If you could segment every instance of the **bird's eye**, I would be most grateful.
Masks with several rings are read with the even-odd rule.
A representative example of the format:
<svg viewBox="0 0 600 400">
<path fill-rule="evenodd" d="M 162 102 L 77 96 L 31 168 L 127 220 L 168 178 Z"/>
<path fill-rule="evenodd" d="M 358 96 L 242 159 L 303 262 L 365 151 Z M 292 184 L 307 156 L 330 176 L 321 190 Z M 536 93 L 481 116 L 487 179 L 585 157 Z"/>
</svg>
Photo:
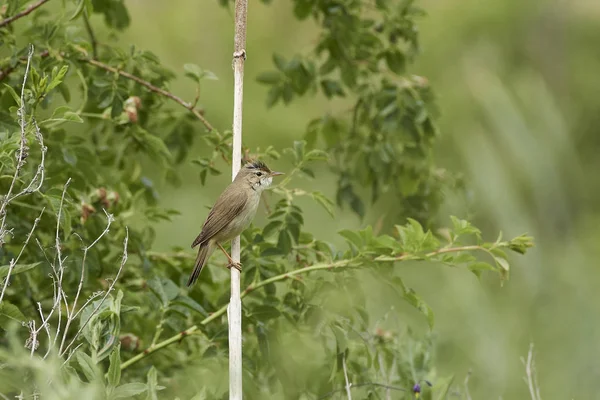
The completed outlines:
<svg viewBox="0 0 600 400">
<path fill-rule="evenodd" d="M 260 172 L 256 172 L 256 175 L 260 177 L 261 175 L 262 177 L 263 173 L 259 171 Z"/>
</svg>

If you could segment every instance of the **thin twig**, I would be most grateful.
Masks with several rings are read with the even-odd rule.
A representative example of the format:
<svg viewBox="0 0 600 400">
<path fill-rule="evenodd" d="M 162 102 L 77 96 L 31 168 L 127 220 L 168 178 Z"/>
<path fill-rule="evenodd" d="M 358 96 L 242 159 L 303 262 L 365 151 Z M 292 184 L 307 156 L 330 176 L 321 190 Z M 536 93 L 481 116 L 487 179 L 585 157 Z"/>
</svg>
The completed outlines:
<svg viewBox="0 0 600 400">
<path fill-rule="evenodd" d="M 19 149 L 17 153 L 17 162 L 13 176 L 8 191 L 0 204 L 0 248 L 4 242 L 4 237 L 6 233 L 5 228 L 5 224 L 7 213 L 6 211 L 8 204 L 20 194 L 13 196 L 12 194 L 15 184 L 26 161 L 27 142 L 26 133 L 26 117 L 25 94 L 26 85 L 34 50 L 34 48 L 31 44 L 28 55 L 26 69 L 21 87 L 20 102 L 17 114 L 18 114 L 20 129 L 20 142 Z"/>
<path fill-rule="evenodd" d="M 540 394 L 540 390 L 539 386 L 537 382 L 537 374 L 535 365 L 534 352 L 534 345 L 535 344 L 531 343 L 528 353 L 527 360 L 520 358 L 525 367 L 526 371 L 526 380 L 530 394 L 531 400 L 542 400 Z"/>
<path fill-rule="evenodd" d="M 93 59 L 97 59 L 98 58 L 97 51 L 97 42 L 95 34 L 89 20 L 89 18 L 85 12 L 84 11 L 83 16 L 84 24 L 87 32 L 90 38 L 91 46 L 92 44 L 92 49 Z"/>
<path fill-rule="evenodd" d="M 155 86 L 148 82 L 134 75 L 93 59 L 84 58 L 79 61 L 85 62 L 96 67 L 119 75 L 125 78 L 132 80 L 153 92 L 160 94 L 176 102 L 194 114 L 204 125 L 209 132 L 214 131 L 213 127 L 201 113 L 193 104 L 185 101 L 179 97 L 165 90 Z"/>
<path fill-rule="evenodd" d="M 83 307 L 77 312 L 75 312 L 78 300 L 83 287 L 83 285 L 85 274 L 85 270 L 87 255 L 89 250 L 98 243 L 98 241 L 108 233 L 111 225 L 114 220 L 113 214 L 108 214 L 104 209 L 107 219 L 107 223 L 105 228 L 101 234 L 88 246 L 84 247 L 83 251 L 84 251 L 82 259 L 80 278 L 74 301 L 71 307 L 66 306 L 67 318 L 60 347 L 59 348 L 59 353 L 61 353 L 70 326 L 72 322 L 83 308 Z"/>
<path fill-rule="evenodd" d="M 344 376 L 345 382 L 345 387 L 348 400 L 352 400 L 351 389 L 352 385 L 349 381 L 347 372 L 346 359 L 346 355 L 344 354 L 342 358 L 342 363 Z"/>
<path fill-rule="evenodd" d="M 0 23 L 0 28 L 4 27 L 4 26 L 8 25 L 16 20 L 28 15 L 36 9 L 43 5 L 45 3 L 49 1 L 50 0 L 39 0 L 38 2 L 33 4 L 29 6 L 23 11 L 3 20 Z"/>
<path fill-rule="evenodd" d="M 9 269 L 3 285 L 2 291 L 0 294 L 0 305 L 2 301 L 5 294 L 5 291 L 8 285 L 10 276 L 14 267 L 19 261 L 33 234 L 45 210 L 45 207 L 38 217 L 34 221 L 33 225 L 26 238 L 25 242 L 22 247 L 17 257 L 12 259 L 9 265 Z"/>
</svg>

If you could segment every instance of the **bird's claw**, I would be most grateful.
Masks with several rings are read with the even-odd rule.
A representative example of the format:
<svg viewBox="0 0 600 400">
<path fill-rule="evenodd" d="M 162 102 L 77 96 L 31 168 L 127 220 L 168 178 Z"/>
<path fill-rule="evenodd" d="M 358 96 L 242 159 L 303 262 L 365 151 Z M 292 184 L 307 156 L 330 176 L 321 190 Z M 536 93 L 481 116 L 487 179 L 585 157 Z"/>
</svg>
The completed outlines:
<svg viewBox="0 0 600 400">
<path fill-rule="evenodd" d="M 236 269 L 240 272 L 242 272 L 242 264 L 238 262 L 230 262 L 227 267 L 229 269 L 233 268 L 232 267 Z"/>
</svg>

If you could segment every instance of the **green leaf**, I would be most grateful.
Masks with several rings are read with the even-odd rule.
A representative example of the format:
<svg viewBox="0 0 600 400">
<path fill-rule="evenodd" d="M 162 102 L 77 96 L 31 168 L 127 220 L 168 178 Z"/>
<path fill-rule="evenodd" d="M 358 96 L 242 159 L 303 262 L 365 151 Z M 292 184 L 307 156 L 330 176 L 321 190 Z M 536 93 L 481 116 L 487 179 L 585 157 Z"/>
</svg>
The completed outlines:
<svg viewBox="0 0 600 400">
<path fill-rule="evenodd" d="M 169 302 L 175 299 L 179 294 L 179 290 L 178 286 L 174 284 L 171 280 L 155 276 L 147 281 L 148 288 L 152 291 L 161 302 L 164 307 L 168 306 Z"/>
<path fill-rule="evenodd" d="M 482 272 L 486 270 L 489 270 L 496 271 L 495 267 L 487 263 L 483 262 L 474 262 L 476 263 L 469 264 L 468 269 L 475 274 L 478 278 L 480 277 Z"/>
<path fill-rule="evenodd" d="M 90 383 L 97 382 L 103 382 L 104 380 L 102 375 L 96 365 L 96 364 L 89 355 L 86 354 L 81 351 L 76 351 L 76 359 L 83 373 L 86 377 Z"/>
<path fill-rule="evenodd" d="M 152 366 L 148 372 L 147 375 L 147 387 L 148 393 L 146 397 L 146 400 L 158 400 L 157 391 L 159 390 L 157 382 L 157 372 L 154 366 Z"/>
<path fill-rule="evenodd" d="M 279 70 L 283 71 L 285 70 L 287 66 L 287 62 L 285 61 L 284 57 L 276 53 L 274 53 L 272 57 L 273 57 L 273 61 Z"/>
<path fill-rule="evenodd" d="M 506 272 L 510 271 L 509 270 L 509 264 L 507 260 L 501 257 L 494 257 L 495 261 L 501 269 L 502 269 Z"/>
<path fill-rule="evenodd" d="M 272 107 L 277 103 L 280 98 L 282 94 L 281 88 L 278 86 L 273 86 L 269 91 L 267 95 L 266 104 L 267 108 L 271 108 Z"/>
<path fill-rule="evenodd" d="M 281 253 L 286 254 L 290 252 L 292 246 L 292 242 L 289 234 L 287 230 L 283 230 L 279 232 L 277 247 L 281 252 Z"/>
<path fill-rule="evenodd" d="M 386 62 L 391 71 L 399 75 L 405 72 L 406 63 L 406 59 L 403 53 L 398 50 L 390 50 L 385 53 Z"/>
<path fill-rule="evenodd" d="M 41 264 L 41 262 L 35 262 L 37 263 L 27 264 L 18 264 L 14 266 L 11 272 L 11 276 L 25 272 L 32 269 Z M 10 269 L 10 265 L 5 265 L 0 267 L 0 279 L 4 278 L 7 276 Z"/>
<path fill-rule="evenodd" d="M 188 77 L 197 82 L 200 82 L 204 75 L 204 72 L 202 68 L 195 64 L 187 63 L 189 64 L 184 64 L 184 72 L 185 70 L 184 76 Z"/>
<path fill-rule="evenodd" d="M 20 106 L 21 99 L 14 89 L 10 86 L 7 84 L 5 83 L 3 84 L 8 91 L 16 102 L 17 106 Z"/>
<path fill-rule="evenodd" d="M 416 294 L 414 290 L 406 286 L 401 278 L 398 277 L 394 279 L 394 283 L 403 290 L 403 298 L 410 304 L 418 310 L 427 318 L 428 324 L 430 329 L 432 329 L 434 325 L 434 315 L 432 309 Z"/>
<path fill-rule="evenodd" d="M 323 79 L 320 83 L 322 89 L 327 98 L 331 98 L 337 96 L 344 97 L 345 94 L 339 82 L 329 79 Z"/>
<path fill-rule="evenodd" d="M 337 324 L 331 324 L 330 327 L 336 339 L 337 349 L 337 354 L 345 352 L 348 347 L 347 342 L 347 335 L 345 331 L 340 328 Z"/>
<path fill-rule="evenodd" d="M 342 230 L 337 233 L 340 235 L 353 247 L 357 250 L 360 250 L 363 246 L 363 241 L 359 233 L 356 232 L 352 230 Z"/>
<path fill-rule="evenodd" d="M 69 68 L 69 66 L 67 65 L 63 65 L 59 71 L 55 66 L 52 71 L 52 75 L 51 80 L 46 89 L 46 93 L 47 93 L 54 88 L 63 82 L 65 76 Z"/>
<path fill-rule="evenodd" d="M 282 78 L 282 74 L 280 72 L 276 71 L 269 71 L 261 73 L 257 76 L 256 80 L 260 83 L 272 85 L 280 82 Z"/>
<path fill-rule="evenodd" d="M 471 234 L 476 235 L 479 239 L 481 236 L 481 231 L 477 228 L 471 225 L 470 221 L 460 219 L 454 216 L 450 216 L 453 226 L 454 233 L 459 236 L 462 235 L 466 235 Z"/>
<path fill-rule="evenodd" d="M 335 217 L 334 212 L 334 205 L 333 201 L 332 201 L 320 192 L 312 192 L 311 195 L 315 201 L 319 203 L 328 213 L 332 218 Z"/>
<path fill-rule="evenodd" d="M 294 3 L 294 13 L 296 17 L 300 20 L 306 19 L 310 14 L 312 10 L 312 8 L 315 2 L 314 0 L 296 0 Z"/>
<path fill-rule="evenodd" d="M 143 383 L 130 383 L 119 386 L 112 392 L 111 399 L 131 398 L 144 392 L 148 389 L 148 385 Z"/>
<path fill-rule="evenodd" d="M 455 376 L 451 376 L 446 378 L 437 379 L 433 388 L 432 387 L 432 391 L 435 395 L 435 400 L 445 400 L 449 398 L 450 391 L 453 385 L 454 377 Z"/>
<path fill-rule="evenodd" d="M 181 305 L 206 317 L 208 314 L 206 310 L 198 303 L 193 299 L 187 296 L 183 295 L 178 295 L 172 302 L 172 304 L 177 305 Z"/>
<path fill-rule="evenodd" d="M 80 327 L 84 337 L 94 351 L 95 361 L 100 361 L 109 356 L 114 348 L 118 343 L 118 339 L 120 332 L 120 309 L 123 292 L 119 290 L 116 297 L 108 296 L 103 302 L 102 299 L 90 302 L 83 310 L 80 315 Z"/>
<path fill-rule="evenodd" d="M 324 160 L 328 160 L 329 156 L 327 152 L 321 150 L 315 149 L 314 149 L 309 151 L 309 152 L 305 154 L 304 159 L 305 161 Z"/>
<path fill-rule="evenodd" d="M 282 313 L 276 307 L 269 305 L 260 305 L 252 308 L 251 312 L 253 317 L 254 317 L 260 321 L 265 321 L 279 317 Z"/>
<path fill-rule="evenodd" d="M 283 225 L 283 221 L 278 220 L 274 220 L 267 224 L 263 230 L 263 235 L 265 238 L 269 236 L 275 231 L 277 230 Z"/>
<path fill-rule="evenodd" d="M 109 385 L 115 387 L 119 384 L 121 377 L 121 370 L 120 365 L 121 367 L 120 350 L 120 344 L 115 346 L 115 347 L 110 356 L 110 363 L 108 371 L 107 378 Z"/>
<path fill-rule="evenodd" d="M 0 306 L 0 327 L 7 331 L 9 325 L 14 321 L 19 323 L 23 323 L 27 321 L 27 320 L 23 313 L 19 309 L 18 307 L 4 299 Z"/>
<path fill-rule="evenodd" d="M 293 146 L 294 153 L 297 162 L 304 159 L 304 153 L 306 142 L 304 141 L 294 141 Z"/>
</svg>

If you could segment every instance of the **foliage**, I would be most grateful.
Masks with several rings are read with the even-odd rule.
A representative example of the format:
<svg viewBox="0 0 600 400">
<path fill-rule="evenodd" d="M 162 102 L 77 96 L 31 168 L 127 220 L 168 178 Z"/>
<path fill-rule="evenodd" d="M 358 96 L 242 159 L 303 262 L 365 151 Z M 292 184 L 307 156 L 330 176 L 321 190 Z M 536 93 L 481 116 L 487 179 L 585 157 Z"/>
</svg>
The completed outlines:
<svg viewBox="0 0 600 400">
<path fill-rule="evenodd" d="M 154 225 L 178 213 L 160 207 L 153 181 L 143 172 L 148 161 L 159 164 L 167 181 L 178 184 L 177 165 L 187 161 L 198 164 L 201 183 L 220 172 L 216 159 L 230 160 L 230 133 L 211 126 L 195 98 L 189 103 L 168 91 L 168 84 L 175 76 L 149 51 L 97 43 L 88 16 L 99 12 L 115 34 L 129 26 L 130 18 L 123 1 L 80 0 L 65 3 L 51 13 L 42 7 L 0 28 L 3 49 L 1 67 L 0 156 L 0 275 L 4 280 L 0 302 L 0 326 L 6 333 L 0 352 L 3 365 L 0 394 L 28 396 L 38 393 L 51 398 L 158 398 L 160 389 L 180 398 L 224 398 L 227 330 L 225 316 L 230 282 L 215 256 L 195 289 L 183 289 L 194 255 L 179 248 L 167 254 L 153 251 Z M 320 91 L 327 97 L 353 97 L 350 115 L 326 115 L 309 122 L 306 136 L 286 149 L 247 150 L 247 156 L 289 161 L 288 173 L 267 198 L 271 212 L 264 228 L 253 226 L 242 235 L 245 389 L 248 398 L 322 398 L 334 395 L 350 381 L 357 396 L 374 399 L 391 390 L 409 399 L 422 384 L 422 399 L 444 398 L 452 380 L 435 375 L 431 342 L 399 322 L 398 311 L 391 309 L 384 319 L 372 319 L 363 281 L 420 311 L 430 328 L 435 323 L 432 309 L 402 278 L 397 265 L 415 261 L 438 262 L 471 270 L 478 278 L 486 269 L 508 278 L 508 251 L 522 253 L 533 244 L 528 236 L 489 242 L 467 221 L 452 217 L 451 226 L 434 234 L 428 226 L 441 197 L 443 180 L 432 162 L 431 149 L 436 133 L 432 95 L 424 78 L 404 75 L 419 47 L 414 18 L 422 13 L 409 2 L 314 1 L 295 0 L 295 14 L 299 19 L 314 18 L 323 30 L 313 53 L 288 60 L 274 55 L 277 70 L 259 75 L 258 80 L 271 86 L 268 105 Z M 339 231 L 347 246 L 338 248 L 306 227 L 299 197 L 309 197 L 334 217 L 337 205 L 321 193 L 290 187 L 297 177 L 313 178 L 315 168 L 327 161 L 338 177 L 337 206 L 348 204 L 361 217 L 369 210 L 362 187 L 369 188 L 373 203 L 382 193 L 393 192 L 395 215 L 390 221 L 407 221 L 389 227 Z M 189 160 L 188 150 L 201 129 L 207 132 L 201 137 L 213 150 L 211 157 Z M 199 86 L 215 75 L 193 64 L 185 64 L 185 76 Z M 3 17 L 15 16 L 28 5 L 16 0 L 9 2 Z M 180 385 L 188 373 L 196 377 L 185 388 Z"/>
</svg>

